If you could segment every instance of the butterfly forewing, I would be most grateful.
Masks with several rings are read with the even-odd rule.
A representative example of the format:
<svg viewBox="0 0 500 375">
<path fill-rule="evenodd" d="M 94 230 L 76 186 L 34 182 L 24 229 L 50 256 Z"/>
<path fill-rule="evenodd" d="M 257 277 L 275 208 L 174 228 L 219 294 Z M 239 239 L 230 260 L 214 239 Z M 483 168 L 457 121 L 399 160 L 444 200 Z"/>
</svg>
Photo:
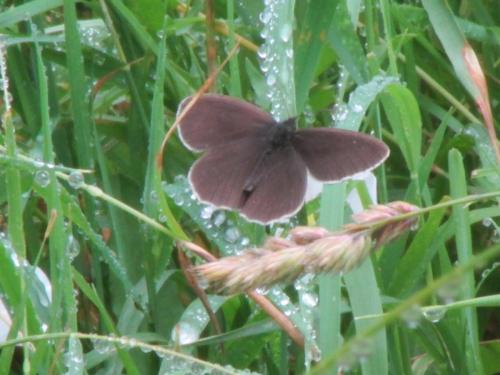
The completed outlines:
<svg viewBox="0 0 500 375">
<path fill-rule="evenodd" d="M 307 171 L 306 166 L 292 146 L 276 149 L 260 165 L 259 178 L 256 182 L 255 189 L 248 197 L 245 203 L 241 208 L 241 212 L 246 218 L 263 223 L 268 223 L 288 217 L 294 214 L 299 210 L 303 203 L 307 184 Z"/>
<path fill-rule="evenodd" d="M 338 181 L 354 175 L 361 172 L 373 169 L 382 163 L 389 156 L 389 149 L 384 143 L 374 138 L 364 134 L 340 129 L 305 129 L 296 131 L 292 140 L 292 144 L 305 163 L 312 176 L 321 181 Z"/>
<path fill-rule="evenodd" d="M 244 101 L 226 96 L 208 94 L 200 97 L 186 113 L 179 124 L 179 134 L 184 144 L 193 151 L 201 151 L 230 142 L 254 136 L 257 133 L 261 132 L 263 128 L 275 123 L 271 116 L 257 107 Z M 193 97 L 187 97 L 180 105 L 178 111 L 179 115 Z"/>
</svg>

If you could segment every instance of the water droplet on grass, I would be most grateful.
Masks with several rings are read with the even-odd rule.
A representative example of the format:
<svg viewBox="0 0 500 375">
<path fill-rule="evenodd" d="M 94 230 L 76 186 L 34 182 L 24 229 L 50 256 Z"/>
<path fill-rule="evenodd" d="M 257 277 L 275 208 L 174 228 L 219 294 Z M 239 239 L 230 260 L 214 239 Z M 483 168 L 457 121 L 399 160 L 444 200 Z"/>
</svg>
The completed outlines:
<svg viewBox="0 0 500 375">
<path fill-rule="evenodd" d="M 214 207 L 212 206 L 205 206 L 201 211 L 201 218 L 207 220 L 209 220 L 211 217 L 214 211 Z"/>
<path fill-rule="evenodd" d="M 49 173 L 45 170 L 40 170 L 35 173 L 35 181 L 38 185 L 42 187 L 46 187 L 48 186 L 50 182 L 50 178 Z"/>
<path fill-rule="evenodd" d="M 437 306 L 432 308 L 423 310 L 423 316 L 428 320 L 433 323 L 438 323 L 444 316 L 446 312 L 446 308 L 445 308 L 441 306 Z"/>
<path fill-rule="evenodd" d="M 194 342 L 199 338 L 198 332 L 195 327 L 190 324 L 186 322 L 179 322 L 173 329 L 171 337 L 173 341 L 180 345 L 186 345 Z"/>
<path fill-rule="evenodd" d="M 292 26 L 288 23 L 286 23 L 281 27 L 280 32 L 280 36 L 283 42 L 287 42 L 289 41 L 292 34 Z"/>
<path fill-rule="evenodd" d="M 225 221 L 226 220 L 226 216 L 224 212 L 222 211 L 223 212 L 218 212 L 213 219 L 213 223 L 216 227 L 220 227 Z"/>
<path fill-rule="evenodd" d="M 240 237 L 240 233 L 237 227 L 231 227 L 227 229 L 225 233 L 225 240 L 231 243 L 235 243 Z"/>
<path fill-rule="evenodd" d="M 74 171 L 70 173 L 68 177 L 68 182 L 71 187 L 75 189 L 77 189 L 81 188 L 84 183 L 84 178 L 82 173 L 78 171 Z"/>
<path fill-rule="evenodd" d="M 418 305 L 413 305 L 405 311 L 403 313 L 401 316 L 402 320 L 406 323 L 407 327 L 411 329 L 415 329 L 420 325 L 420 321 L 422 316 L 422 312 L 420 306 Z"/>
</svg>

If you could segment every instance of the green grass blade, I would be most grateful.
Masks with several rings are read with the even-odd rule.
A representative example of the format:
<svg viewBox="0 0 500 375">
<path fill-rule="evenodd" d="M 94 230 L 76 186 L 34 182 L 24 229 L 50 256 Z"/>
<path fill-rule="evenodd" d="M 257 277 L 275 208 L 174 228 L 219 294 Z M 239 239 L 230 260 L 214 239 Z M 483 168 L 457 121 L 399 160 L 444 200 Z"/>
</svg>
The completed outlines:
<svg viewBox="0 0 500 375">
<path fill-rule="evenodd" d="M 162 190 L 161 169 L 158 168 L 157 161 L 157 157 L 160 151 L 162 141 L 165 133 L 164 128 L 165 119 L 163 106 L 164 98 L 163 94 L 165 78 L 166 47 L 165 38 L 166 20 L 160 38 L 160 45 L 158 49 L 158 57 L 155 78 L 156 76 L 152 104 L 151 122 L 149 128 L 148 156 L 147 165 L 146 176 L 143 195 L 144 211 L 148 216 L 160 218 L 164 217 L 168 226 L 178 233 L 179 237 L 187 238 L 170 209 Z M 148 299 L 153 316 L 154 322 L 159 322 L 161 318 L 158 311 L 156 302 L 155 281 L 157 270 L 155 266 L 158 261 L 158 255 L 155 255 L 152 246 L 147 246 L 151 248 L 144 253 L 144 261 L 145 275 L 148 293 Z M 155 236 L 151 236 L 151 240 L 155 241 Z"/>
<path fill-rule="evenodd" d="M 11 85 L 16 88 L 14 96 L 14 108 L 21 113 L 27 126 L 32 134 L 36 134 L 39 130 L 40 126 L 40 119 L 39 98 L 32 93 L 36 92 L 36 87 L 25 79 L 30 73 L 30 68 L 22 54 L 21 50 L 18 46 L 9 48 L 9 53 L 7 58 L 8 62 L 8 69 L 11 82 Z"/>
<path fill-rule="evenodd" d="M 234 56 L 229 62 L 230 76 L 230 90 L 231 96 L 242 97 L 242 89 L 240 69 L 239 65 L 238 56 Z M 227 0 L 226 8 L 228 20 L 227 21 L 229 31 L 228 50 L 231 51 L 236 44 L 235 33 L 235 24 L 234 20 L 235 14 L 234 0 Z"/>
<path fill-rule="evenodd" d="M 48 171 L 50 178 L 50 183 L 47 188 L 48 192 L 46 201 L 49 217 L 55 213 L 56 215 L 49 238 L 49 249 L 52 267 L 51 278 L 53 282 L 54 298 L 54 308 L 52 309 L 51 328 L 58 331 L 65 327 L 69 327 L 73 330 L 77 330 L 76 303 L 73 292 L 69 256 L 67 253 L 69 244 L 68 241 L 69 233 L 65 230 L 64 220 L 60 198 L 58 182 L 56 178 L 54 169 Z M 45 73 L 45 67 L 42 58 L 40 46 L 35 42 L 35 51 L 37 66 L 37 75 L 38 77 L 42 133 L 43 137 L 43 153 L 45 162 L 54 165 L 54 150 L 52 140 L 52 130 L 50 126 L 49 103 L 47 80 Z M 62 303 L 63 313 L 63 319 L 61 319 L 60 303 Z"/>
<path fill-rule="evenodd" d="M 393 45 L 393 34 L 394 34 L 391 14 L 390 1 L 388 0 L 380 0 L 380 9 L 382 16 L 384 32 L 384 37 L 386 45 L 388 58 L 389 62 L 389 66 L 388 71 L 393 75 L 397 75 L 398 71 L 396 61 L 396 56 Z"/>
<path fill-rule="evenodd" d="M 164 97 L 163 93 L 165 80 L 167 55 L 166 57 L 165 31 L 167 23 L 165 23 L 160 45 L 158 49 L 158 59 L 155 77 L 156 75 L 152 104 L 151 123 L 149 129 L 148 157 L 144 192 L 143 195 L 144 207 L 145 213 L 151 217 L 164 217 L 168 226 L 178 238 L 187 238 L 181 227 L 172 213 L 162 192 L 161 170 L 158 169 L 157 158 L 165 132 L 164 129 L 165 122 L 163 105 Z"/>
<path fill-rule="evenodd" d="M 13 246 L 17 253 L 23 258 L 26 256 L 26 246 L 24 234 L 23 211 L 22 193 L 21 188 L 20 173 L 14 165 L 6 169 L 6 184 L 8 207 L 9 225 L 8 229 L 10 238 Z M 5 130 L 5 139 L 7 155 L 10 157 L 14 158 L 17 152 L 14 124 L 12 122 L 12 118 L 10 113 L 6 113 L 3 117 L 3 127 Z"/>
<path fill-rule="evenodd" d="M 443 237 L 439 235 L 440 224 L 445 213 L 444 209 L 432 211 L 428 219 L 422 226 L 411 243 L 403 257 L 398 264 L 389 288 L 390 295 L 404 298 L 414 291 L 415 287 L 421 282 L 426 270 L 435 254 L 438 248 L 434 245 Z"/>
<path fill-rule="evenodd" d="M 80 167 L 85 168 L 89 168 L 93 167 L 93 162 L 91 144 L 91 126 L 89 108 L 89 89 L 86 83 L 85 75 L 82 63 L 83 59 L 80 37 L 77 20 L 76 9 L 76 2 L 73 0 L 64 0 L 64 18 L 67 60 L 67 64 L 70 87 L 72 110 L 74 125 L 73 129 L 74 133 L 74 139 L 73 141 Z"/>
<path fill-rule="evenodd" d="M 294 66 L 293 62 L 294 48 L 293 30 L 294 10 L 295 0 L 287 0 L 278 3 L 270 2 L 264 10 L 262 18 L 265 19 L 263 32 L 266 37 L 266 42 L 261 48 L 261 53 L 264 58 L 260 68 L 265 72 L 267 88 L 267 95 L 271 103 L 271 114 L 278 120 L 283 120 L 297 116 L 296 96 Z"/>
<path fill-rule="evenodd" d="M 373 265 L 370 261 L 365 261 L 360 267 L 344 276 L 345 283 L 348 290 L 350 302 L 357 332 L 363 332 L 371 323 L 365 320 L 356 320 L 360 316 L 383 313 L 381 297 Z M 362 370 L 363 374 L 384 374 L 388 372 L 388 353 L 386 332 L 381 330 L 370 338 L 367 344 L 370 354 L 367 359 L 362 362 Z"/>
<path fill-rule="evenodd" d="M 14 165 L 8 165 L 5 174 L 7 212 L 9 217 L 8 236 L 11 242 L 13 249 L 11 256 L 15 256 L 19 265 L 26 259 L 27 253 L 23 216 L 24 206 L 22 196 L 20 172 Z M 10 329 L 13 336 L 19 333 L 29 335 L 27 319 L 28 312 L 27 308 L 29 299 L 26 286 L 26 275 L 24 267 L 18 267 L 18 271 L 20 275 L 19 282 L 19 290 L 20 298 L 16 303 L 11 305 L 15 319 Z M 5 111 L 2 116 L 2 123 L 5 134 L 5 138 L 6 152 L 7 156 L 14 158 L 18 152 L 16 141 L 16 134 L 12 117 L 11 100 L 7 97 L 8 93 L 4 92 L 3 98 L 5 105 Z M 13 352 L 9 350 L 0 357 L 0 366 L 4 369 L 10 367 Z M 28 368 L 30 368 L 30 353 L 27 346 L 23 345 L 23 352 L 25 357 L 23 363 Z M 1 56 L 2 72 L 2 82 L 9 81 L 4 67 L 6 62 L 4 56 Z"/>
<path fill-rule="evenodd" d="M 340 347 L 341 339 L 341 277 L 338 275 L 331 275 L 327 274 L 318 276 L 319 292 L 319 310 L 318 345 L 324 357 L 330 355 Z M 320 225 L 325 228 L 332 230 L 340 227 L 344 221 L 344 208 L 346 193 L 346 184 L 344 183 L 325 185 L 321 198 L 320 213 Z"/>
<path fill-rule="evenodd" d="M 155 53 L 159 52 L 158 51 L 157 45 L 151 35 L 147 32 L 146 28 L 142 25 L 134 14 L 131 10 L 127 8 L 123 2 L 119 0 L 110 0 L 109 4 L 110 3 L 114 9 L 124 20 L 130 28 L 130 29 L 144 49 L 153 51 Z"/>
<path fill-rule="evenodd" d="M 462 32 L 458 26 L 454 17 L 447 3 L 443 0 L 423 0 L 422 3 L 427 12 L 433 28 L 439 38 L 448 57 L 454 68 L 457 77 L 473 98 L 479 97 L 480 93 L 477 86 L 474 84 L 466 65 L 463 52 L 467 44 Z"/>
<path fill-rule="evenodd" d="M 378 95 L 384 91 L 388 86 L 395 83 L 396 77 L 390 77 L 375 76 L 369 82 L 357 86 L 352 92 L 349 97 L 348 108 L 348 112 L 343 118 L 336 122 L 336 126 L 339 128 L 354 131 L 359 131 L 366 113 L 370 105 L 374 102 Z"/>
<path fill-rule="evenodd" d="M 105 306 L 99 297 L 94 288 L 87 283 L 82 275 L 74 269 L 72 271 L 73 279 L 78 287 L 87 298 L 89 298 L 98 309 L 104 325 L 109 332 L 115 335 L 120 335 L 114 324 L 112 317 L 108 312 Z M 140 374 L 140 372 L 137 368 L 132 358 L 128 352 L 117 346 L 117 351 L 128 374 Z"/>
<path fill-rule="evenodd" d="M 295 47 L 295 65 L 296 99 L 297 111 L 301 113 L 308 98 L 309 90 L 315 74 L 315 70 L 319 61 L 321 52 L 324 47 L 324 41 L 333 20 L 338 1 L 325 0 L 321 0 L 307 6 L 307 13 L 303 16 L 300 30 L 297 31 Z"/>
<path fill-rule="evenodd" d="M 0 14 L 0 28 L 5 28 L 16 24 L 27 19 L 46 12 L 55 8 L 59 7 L 63 4 L 63 0 L 33 0 L 8 9 Z"/>
<path fill-rule="evenodd" d="M 344 1 L 338 1 L 338 6 L 335 12 L 333 21 L 330 29 L 328 33 L 328 40 L 335 51 L 341 64 L 347 69 L 357 83 L 363 83 L 369 78 L 367 61 L 363 49 L 349 17 L 347 9 Z"/>
<path fill-rule="evenodd" d="M 484 374 L 479 348 L 479 340 L 478 331 L 477 314 L 474 308 L 465 308 L 463 314 L 466 322 L 465 331 L 465 352 L 469 373 L 480 374 Z M 459 264 L 465 264 L 469 262 L 473 256 L 469 217 L 468 209 L 460 205 L 453 206 L 453 219 L 455 226 L 455 235 Z M 449 153 L 450 191 L 452 198 L 458 198 L 467 195 L 467 187 L 464 167 L 461 154 L 453 148 Z M 473 298 L 475 295 L 475 283 L 473 270 L 471 270 L 463 275 L 463 298 Z"/>
<path fill-rule="evenodd" d="M 416 180 L 421 156 L 422 134 L 421 132 L 422 126 L 421 118 L 418 106 L 415 98 L 411 91 L 400 85 L 392 85 L 386 88 L 382 96 L 382 102 L 392 129 L 403 154 L 412 178 Z"/>
</svg>

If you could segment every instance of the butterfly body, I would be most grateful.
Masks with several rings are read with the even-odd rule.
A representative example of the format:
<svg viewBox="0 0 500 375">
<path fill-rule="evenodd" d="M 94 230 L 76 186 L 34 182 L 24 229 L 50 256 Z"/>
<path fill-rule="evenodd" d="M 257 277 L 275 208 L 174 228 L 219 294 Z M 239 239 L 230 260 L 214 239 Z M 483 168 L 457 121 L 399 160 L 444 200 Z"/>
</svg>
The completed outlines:
<svg viewBox="0 0 500 375">
<path fill-rule="evenodd" d="M 278 123 L 270 115 L 251 104 L 231 97 L 209 94 L 201 97 L 184 116 L 179 125 L 179 136 L 187 148 L 205 153 L 192 167 L 189 173 L 189 179 L 194 191 L 200 200 L 222 208 L 237 209 L 249 220 L 264 223 L 277 221 L 295 214 L 303 204 L 309 175 L 321 181 L 330 182 L 339 181 L 355 174 L 374 168 L 387 158 L 389 150 L 382 142 L 364 134 L 337 129 L 296 129 L 296 120 L 292 118 Z M 187 98 L 179 107 L 180 112 L 191 99 Z"/>
<path fill-rule="evenodd" d="M 291 118 L 282 122 L 277 122 L 273 124 L 267 129 L 268 135 L 267 139 L 269 144 L 270 152 L 274 150 L 292 146 L 291 142 L 296 130 L 295 119 Z"/>
<path fill-rule="evenodd" d="M 251 193 L 255 188 L 263 176 L 264 169 L 263 165 L 267 164 L 273 153 L 279 152 L 288 147 L 293 147 L 292 143 L 292 139 L 295 133 L 295 119 L 289 119 L 282 122 L 277 122 L 270 125 L 263 129 L 265 147 L 261 155 L 253 169 L 252 172 L 245 182 L 244 189 L 245 193 Z"/>
</svg>

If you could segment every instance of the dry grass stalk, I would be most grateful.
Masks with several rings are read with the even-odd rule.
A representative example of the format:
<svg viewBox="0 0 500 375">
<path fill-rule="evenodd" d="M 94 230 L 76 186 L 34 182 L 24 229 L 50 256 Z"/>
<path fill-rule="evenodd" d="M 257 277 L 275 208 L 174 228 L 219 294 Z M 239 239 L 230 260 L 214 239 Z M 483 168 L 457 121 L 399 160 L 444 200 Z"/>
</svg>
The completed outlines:
<svg viewBox="0 0 500 375">
<path fill-rule="evenodd" d="M 267 241 L 262 248 L 250 249 L 241 255 L 228 257 L 196 267 L 194 271 L 204 284 L 209 285 L 218 292 L 233 293 L 251 290 L 261 287 L 266 287 L 278 282 L 290 282 L 305 273 L 315 273 L 330 272 L 345 273 L 360 265 L 372 251 L 402 234 L 416 224 L 417 218 L 413 216 L 397 220 L 397 216 L 415 211 L 419 208 L 405 202 L 398 201 L 383 205 L 377 205 L 353 216 L 354 223 L 348 224 L 338 231 L 330 232 L 322 228 L 300 227 L 295 228 L 290 232 L 289 239 L 272 238 Z"/>
</svg>

